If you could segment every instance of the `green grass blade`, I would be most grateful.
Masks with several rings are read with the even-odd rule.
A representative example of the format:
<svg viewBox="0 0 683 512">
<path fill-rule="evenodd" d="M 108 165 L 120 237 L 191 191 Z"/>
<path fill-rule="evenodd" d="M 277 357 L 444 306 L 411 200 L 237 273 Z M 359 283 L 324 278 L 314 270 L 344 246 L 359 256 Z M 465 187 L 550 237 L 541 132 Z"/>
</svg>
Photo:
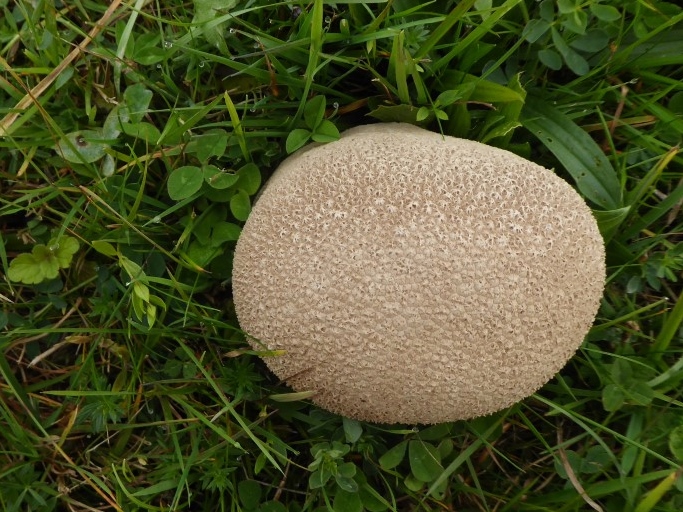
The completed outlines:
<svg viewBox="0 0 683 512">
<path fill-rule="evenodd" d="M 616 210 L 594 210 L 593 214 L 597 221 L 600 232 L 606 242 L 612 239 L 617 232 L 621 224 L 627 217 L 631 209 L 630 205 Z"/>
<path fill-rule="evenodd" d="M 389 65 L 390 74 L 392 72 L 396 85 L 399 99 L 402 104 L 411 104 L 410 95 L 407 81 L 406 62 L 407 58 L 410 58 L 406 53 L 404 46 L 404 32 L 400 31 L 394 38 L 392 46 L 392 50 Z"/>
<path fill-rule="evenodd" d="M 448 66 L 451 61 L 465 52 L 465 50 L 487 35 L 491 33 L 498 22 L 502 17 L 514 7 L 522 1 L 520 0 L 507 0 L 505 3 L 498 7 L 479 25 L 460 41 L 455 44 L 448 54 L 437 61 L 429 68 L 429 75 L 434 74 L 439 70 Z"/>
<path fill-rule="evenodd" d="M 658 180 L 664 170 L 673 159 L 680 151 L 680 147 L 676 146 L 669 150 L 666 154 L 662 156 L 655 166 L 641 179 L 637 182 L 636 186 L 627 196 L 626 203 L 630 205 L 638 205 L 645 196 Z"/>
<path fill-rule="evenodd" d="M 662 326 L 660 331 L 651 347 L 650 351 L 653 356 L 659 359 L 669 347 L 683 321 L 683 294 L 680 294 L 674 307 L 671 312 L 667 317 Z"/>
<path fill-rule="evenodd" d="M 626 241 L 638 236 L 641 231 L 649 228 L 656 222 L 679 204 L 683 199 L 683 182 L 673 190 L 660 203 L 653 207 L 646 213 L 626 227 L 617 237 L 621 240 Z"/>
<path fill-rule="evenodd" d="M 207 381 L 222 400 L 225 408 L 232 415 L 248 437 L 256 444 L 264 455 L 271 463 L 277 469 L 282 472 L 283 471 L 280 465 L 275 459 L 268 448 L 252 431 L 242 416 L 235 411 L 234 406 L 222 391 L 220 387 L 196 357 L 194 353 L 183 343 L 179 343 L 183 350 L 205 377 Z M 209 428 L 216 429 L 215 425 L 207 420 L 207 425 Z M 231 438 L 225 437 L 229 442 L 235 442 Z M 202 416 L 198 412 L 198 417 Z M 191 407 L 188 403 L 187 407 Z"/>
<path fill-rule="evenodd" d="M 38 427 L 42 428 L 42 426 L 37 419 L 39 417 L 38 413 L 24 388 L 19 383 L 14 374 L 4 353 L 0 352 L 0 374 L 10 390 L 15 396 L 19 402 L 29 415 L 36 423 Z M 5 350 L 4 345 L 0 350 Z"/>
<path fill-rule="evenodd" d="M 309 16 L 310 22 L 310 39 L 309 58 L 304 77 L 304 85 L 301 100 L 295 116 L 290 124 L 290 128 L 294 128 L 294 123 L 302 117 L 305 106 L 318 66 L 323 45 L 323 15 L 324 11 L 323 0 L 314 0 L 312 10 Z"/>
<path fill-rule="evenodd" d="M 621 188 L 620 183 L 612 166 L 595 141 L 575 124 L 571 119 L 538 97 L 528 97 L 522 112 L 521 121 L 524 127 L 537 137 L 558 159 L 574 179 L 579 190 L 591 201 L 607 210 L 618 210 L 621 205 Z"/>
<path fill-rule="evenodd" d="M 653 489 L 645 496 L 634 510 L 634 512 L 650 512 L 661 500 L 664 496 L 673 486 L 680 475 L 680 470 L 676 470 L 667 476 Z"/>
<path fill-rule="evenodd" d="M 455 70 L 450 70 L 443 73 L 441 80 L 447 88 L 454 89 L 461 85 L 468 85 L 473 89 L 467 100 L 488 103 L 515 103 L 518 110 L 524 102 L 525 95 L 524 91 L 516 90 L 515 86 L 510 87 L 503 85 L 466 73 Z"/>
<path fill-rule="evenodd" d="M 439 26 L 433 31 L 429 37 L 421 46 L 414 55 L 414 59 L 418 60 L 425 57 L 443 37 L 448 34 L 456 23 L 461 20 L 464 15 L 476 2 L 476 0 L 465 0 L 458 3 Z"/>
<path fill-rule="evenodd" d="M 145 0 L 136 0 L 136 5 L 132 8 L 130 16 L 121 35 L 116 53 L 116 59 L 113 63 L 114 75 L 114 84 L 117 94 L 121 94 L 120 85 L 120 80 L 125 60 L 125 54 L 134 28 L 139 14 L 142 7 L 145 3 Z"/>
<path fill-rule="evenodd" d="M 505 419 L 503 415 L 480 435 L 468 446 L 458 454 L 458 455 L 444 470 L 431 484 L 425 496 L 430 496 L 448 478 L 477 451 L 485 444 L 487 439 L 498 429 Z"/>
</svg>

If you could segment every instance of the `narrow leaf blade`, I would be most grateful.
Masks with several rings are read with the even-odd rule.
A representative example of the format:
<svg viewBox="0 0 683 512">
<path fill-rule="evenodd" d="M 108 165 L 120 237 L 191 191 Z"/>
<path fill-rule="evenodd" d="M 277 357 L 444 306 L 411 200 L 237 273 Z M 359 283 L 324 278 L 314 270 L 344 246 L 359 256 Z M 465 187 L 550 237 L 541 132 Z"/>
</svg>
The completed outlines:
<svg viewBox="0 0 683 512">
<path fill-rule="evenodd" d="M 525 128 L 534 134 L 558 159 L 575 180 L 578 188 L 590 201 L 608 210 L 618 210 L 621 205 L 621 186 L 612 165 L 593 139 L 564 114 L 539 98 L 535 98 L 525 103 L 520 120 Z"/>
</svg>

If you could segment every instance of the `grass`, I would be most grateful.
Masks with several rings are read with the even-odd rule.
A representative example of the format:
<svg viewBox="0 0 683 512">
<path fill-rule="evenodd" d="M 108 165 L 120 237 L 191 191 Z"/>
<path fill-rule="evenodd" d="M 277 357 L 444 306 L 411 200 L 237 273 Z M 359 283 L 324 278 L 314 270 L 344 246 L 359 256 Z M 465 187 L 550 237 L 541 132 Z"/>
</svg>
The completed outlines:
<svg viewBox="0 0 683 512">
<path fill-rule="evenodd" d="M 683 136 L 683 9 L 661 0 L 499 0 L 351 2 L 186 1 L 76 2 L 0 0 L 0 265 L 0 509 L 9 511 L 164 510 L 296 511 L 313 510 L 651 511 L 677 511 L 683 509 L 683 328 L 683 237 L 683 158 L 678 150 Z M 599 315 L 581 350 L 555 379 L 532 397 L 491 417 L 428 427 L 374 425 L 341 418 L 314 407 L 276 381 L 245 342 L 231 306 L 230 256 L 255 194 L 288 151 L 314 138 L 333 139 L 339 130 L 374 120 L 417 122 L 433 130 L 506 148 L 552 168 L 576 187 L 594 209 L 607 244 L 608 280 Z"/>
</svg>

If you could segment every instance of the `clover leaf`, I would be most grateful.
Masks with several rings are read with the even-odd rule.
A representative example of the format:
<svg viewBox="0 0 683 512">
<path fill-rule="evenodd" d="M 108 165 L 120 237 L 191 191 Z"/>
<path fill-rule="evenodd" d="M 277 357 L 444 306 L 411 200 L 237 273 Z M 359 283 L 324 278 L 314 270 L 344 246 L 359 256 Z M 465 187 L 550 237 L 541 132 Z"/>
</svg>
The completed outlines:
<svg viewBox="0 0 683 512">
<path fill-rule="evenodd" d="M 38 284 L 44 281 L 57 277 L 59 269 L 68 268 L 71 263 L 73 256 L 79 249 L 79 242 L 73 237 L 65 236 L 51 239 L 47 246 L 43 244 L 37 244 L 30 253 L 21 254 L 11 261 L 8 271 L 8 276 L 11 281 L 20 282 L 27 284 Z"/>
</svg>

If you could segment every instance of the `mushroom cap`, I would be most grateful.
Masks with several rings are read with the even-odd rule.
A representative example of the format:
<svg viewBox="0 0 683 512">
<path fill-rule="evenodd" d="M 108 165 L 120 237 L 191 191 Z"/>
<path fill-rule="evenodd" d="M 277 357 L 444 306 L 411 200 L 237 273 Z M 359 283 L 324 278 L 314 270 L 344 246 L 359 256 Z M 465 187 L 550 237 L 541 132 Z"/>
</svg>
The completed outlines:
<svg viewBox="0 0 683 512">
<path fill-rule="evenodd" d="M 437 423 L 486 415 L 507 407 L 535 392 L 561 369 L 580 346 L 597 313 L 605 278 L 603 240 L 589 208 L 573 188 L 551 171 L 507 151 L 470 141 L 441 135 L 407 124 L 392 123 L 357 127 L 344 132 L 338 142 L 308 146 L 286 159 L 268 182 L 245 225 L 234 254 L 233 297 L 240 324 L 256 350 L 285 350 L 284 355 L 263 358 L 270 369 L 296 391 L 314 391 L 312 401 L 324 408 L 351 418 L 382 423 Z"/>
</svg>

